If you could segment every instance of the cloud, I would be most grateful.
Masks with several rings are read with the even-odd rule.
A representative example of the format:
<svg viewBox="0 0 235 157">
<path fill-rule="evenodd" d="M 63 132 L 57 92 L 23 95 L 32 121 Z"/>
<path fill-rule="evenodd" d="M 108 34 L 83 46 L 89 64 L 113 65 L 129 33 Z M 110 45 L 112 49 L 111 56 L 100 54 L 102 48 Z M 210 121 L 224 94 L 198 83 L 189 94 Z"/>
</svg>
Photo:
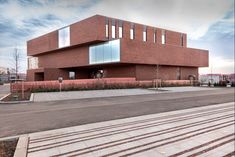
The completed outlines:
<svg viewBox="0 0 235 157">
<path fill-rule="evenodd" d="M 201 68 L 199 68 L 199 73 L 202 74 L 215 73 L 219 74 L 221 73 L 226 74 L 230 74 L 235 71 L 234 65 L 235 65 L 234 59 L 225 59 L 224 57 L 218 56 L 210 56 L 210 63 L 209 67 Z"/>
<path fill-rule="evenodd" d="M 208 49 L 220 57 L 223 52 L 219 50 L 226 49 L 226 54 L 222 55 L 224 59 L 230 58 L 232 49 L 234 53 L 234 47 L 228 46 L 222 46 L 219 42 L 219 37 L 223 39 L 222 43 L 232 43 L 228 41 L 234 40 L 234 0 L 176 0 L 114 0 L 33 0 L 0 0 L 0 8 L 1 12 L 0 17 L 0 66 L 4 65 L 6 58 L 9 58 L 9 52 L 11 52 L 15 46 L 22 47 L 21 51 L 25 56 L 26 52 L 26 41 L 49 32 L 60 28 L 95 14 L 99 14 L 144 24 L 188 33 L 189 45 Z M 219 48 L 215 51 L 213 47 L 217 47 Z M 25 65 L 24 70 L 26 69 L 26 63 L 21 63 Z M 189 44 L 193 42 L 195 44 Z"/>
</svg>

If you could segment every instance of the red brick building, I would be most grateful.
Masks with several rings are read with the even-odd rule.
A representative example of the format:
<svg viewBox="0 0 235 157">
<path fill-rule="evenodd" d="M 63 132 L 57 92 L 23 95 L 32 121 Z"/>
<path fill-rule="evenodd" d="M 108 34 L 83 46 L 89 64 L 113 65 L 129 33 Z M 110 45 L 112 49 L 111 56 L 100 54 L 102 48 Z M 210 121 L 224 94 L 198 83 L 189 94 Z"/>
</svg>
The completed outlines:
<svg viewBox="0 0 235 157">
<path fill-rule="evenodd" d="M 149 26 L 103 16 L 96 15 L 73 24 L 31 40 L 27 42 L 27 52 L 29 57 L 28 62 L 27 81 L 50 80 L 57 80 L 59 76 L 68 79 L 84 79 L 98 77 L 112 78 L 117 77 L 134 77 L 138 80 L 151 80 L 156 78 L 166 80 L 186 80 L 192 77 L 198 80 L 198 67 L 208 67 L 208 51 L 199 49 L 187 48 L 187 34 Z"/>
</svg>

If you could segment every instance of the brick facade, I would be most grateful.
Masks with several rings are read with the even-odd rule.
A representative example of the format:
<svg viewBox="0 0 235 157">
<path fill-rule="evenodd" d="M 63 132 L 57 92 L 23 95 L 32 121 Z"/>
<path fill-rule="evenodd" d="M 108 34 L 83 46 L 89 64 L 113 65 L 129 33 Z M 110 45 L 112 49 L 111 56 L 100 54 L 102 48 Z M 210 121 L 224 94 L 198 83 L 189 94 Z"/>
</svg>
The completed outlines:
<svg viewBox="0 0 235 157">
<path fill-rule="evenodd" d="M 151 80 L 157 78 L 167 80 L 176 80 L 178 79 L 185 80 L 189 79 L 189 76 L 193 76 L 198 80 L 198 67 L 208 67 L 208 51 L 206 50 L 187 48 L 187 35 L 184 33 L 176 32 L 153 27 L 98 15 L 96 15 L 86 19 L 70 25 L 70 46 L 62 48 L 59 48 L 58 44 L 58 30 L 52 32 L 31 40 L 27 42 L 27 52 L 28 56 L 38 57 L 38 69 L 29 69 L 27 72 L 27 81 L 48 80 L 55 80 L 62 76 L 65 79 L 69 79 L 69 72 L 71 71 L 75 72 L 75 79 L 85 79 L 92 78 L 91 74 L 98 70 L 102 70 L 104 78 L 134 77 L 138 80 Z M 115 25 L 115 39 L 119 39 L 119 29 L 120 21 L 122 24 L 122 37 L 120 40 L 120 61 L 115 63 L 96 64 L 94 65 L 89 64 L 89 46 L 94 44 L 101 43 L 110 40 L 114 40 L 112 37 L 112 25 Z M 135 34 L 133 40 L 130 39 L 130 31 L 131 25 L 134 25 L 134 30 Z M 109 24 L 108 31 L 109 37 L 106 39 L 105 32 L 105 26 L 107 19 Z M 145 27 L 147 31 L 147 42 L 143 41 L 143 31 Z M 162 33 L 164 30 L 166 37 L 165 44 L 162 44 Z M 158 64 L 158 77 L 156 73 Z M 154 32 L 155 34 L 155 38 L 156 42 L 154 42 Z"/>
</svg>

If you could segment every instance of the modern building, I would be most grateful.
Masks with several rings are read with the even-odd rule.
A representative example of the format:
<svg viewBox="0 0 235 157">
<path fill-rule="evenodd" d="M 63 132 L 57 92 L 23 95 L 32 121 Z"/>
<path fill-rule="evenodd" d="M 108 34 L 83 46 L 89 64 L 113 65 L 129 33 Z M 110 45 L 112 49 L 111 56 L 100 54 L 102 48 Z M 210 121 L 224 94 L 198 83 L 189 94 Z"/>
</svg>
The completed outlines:
<svg viewBox="0 0 235 157">
<path fill-rule="evenodd" d="M 122 77 L 134 77 L 138 80 L 151 80 L 156 78 L 166 80 L 186 80 L 191 78 L 198 79 L 198 67 L 208 67 L 208 51 L 199 49 L 187 48 L 187 34 L 135 23 L 99 15 L 96 15 L 60 29 L 49 33 L 31 40 L 27 42 L 28 65 L 27 76 L 27 81 L 50 80 L 57 80 L 59 76 L 65 79 L 87 79 L 97 77 L 113 78 Z"/>
</svg>

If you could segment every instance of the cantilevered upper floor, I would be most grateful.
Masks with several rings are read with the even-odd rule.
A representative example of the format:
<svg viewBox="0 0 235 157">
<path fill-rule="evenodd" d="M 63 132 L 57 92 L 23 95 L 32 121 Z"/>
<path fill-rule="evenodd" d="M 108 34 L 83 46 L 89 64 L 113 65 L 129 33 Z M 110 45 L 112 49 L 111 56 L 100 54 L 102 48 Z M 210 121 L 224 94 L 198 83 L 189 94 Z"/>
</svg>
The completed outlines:
<svg viewBox="0 0 235 157">
<path fill-rule="evenodd" d="M 29 56 L 31 56 L 57 50 L 63 48 L 84 44 L 96 43 L 109 40 L 120 38 L 142 41 L 147 43 L 151 43 L 171 45 L 185 47 L 187 47 L 187 36 L 185 33 L 181 33 L 163 29 L 144 25 L 126 21 L 107 17 L 99 15 L 96 15 L 91 17 L 60 29 L 28 41 L 27 44 L 27 51 Z"/>
</svg>

